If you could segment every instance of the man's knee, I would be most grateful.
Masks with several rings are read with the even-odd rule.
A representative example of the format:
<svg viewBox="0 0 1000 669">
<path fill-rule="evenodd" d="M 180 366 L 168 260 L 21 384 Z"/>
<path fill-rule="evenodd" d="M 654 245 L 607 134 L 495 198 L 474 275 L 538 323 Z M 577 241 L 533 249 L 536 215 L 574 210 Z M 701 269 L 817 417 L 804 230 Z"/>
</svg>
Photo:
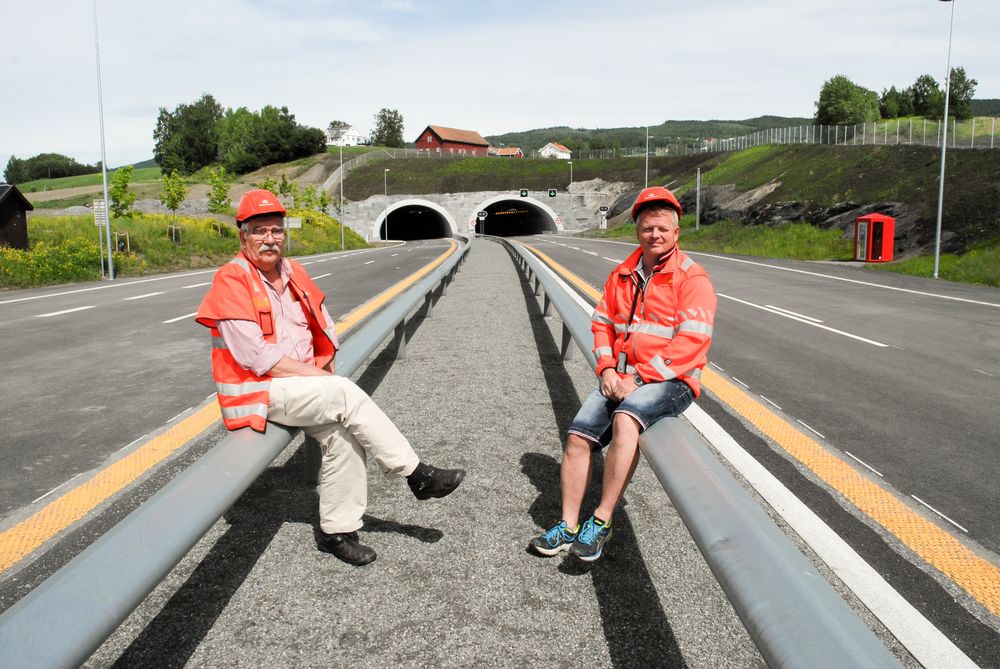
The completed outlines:
<svg viewBox="0 0 1000 669">
<path fill-rule="evenodd" d="M 564 455 L 571 458 L 576 457 L 589 457 L 592 450 L 593 444 L 581 436 L 574 433 L 568 433 L 565 445 Z"/>
</svg>

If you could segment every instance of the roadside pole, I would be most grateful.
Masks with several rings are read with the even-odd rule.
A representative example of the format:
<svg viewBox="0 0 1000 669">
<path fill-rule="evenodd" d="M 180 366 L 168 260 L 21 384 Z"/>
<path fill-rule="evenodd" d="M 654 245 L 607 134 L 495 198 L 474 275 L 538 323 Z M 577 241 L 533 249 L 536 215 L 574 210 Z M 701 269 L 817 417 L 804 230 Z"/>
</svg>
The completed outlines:
<svg viewBox="0 0 1000 669">
<path fill-rule="evenodd" d="M 102 176 L 103 186 L 103 198 L 105 217 L 109 208 L 108 184 L 107 175 L 107 163 L 105 147 L 105 138 L 103 116 L 103 103 L 99 52 L 97 7 L 96 0 L 92 1 L 94 22 L 95 50 L 97 70 L 97 86 L 99 109 L 99 123 L 100 127 Z M 110 221 L 108 218 L 105 231 L 108 254 L 108 280 L 114 280 L 114 273 L 112 247 L 110 227 Z"/>
<path fill-rule="evenodd" d="M 701 178 L 700 166 L 696 171 L 696 230 L 700 230 L 700 200 Z"/>
</svg>

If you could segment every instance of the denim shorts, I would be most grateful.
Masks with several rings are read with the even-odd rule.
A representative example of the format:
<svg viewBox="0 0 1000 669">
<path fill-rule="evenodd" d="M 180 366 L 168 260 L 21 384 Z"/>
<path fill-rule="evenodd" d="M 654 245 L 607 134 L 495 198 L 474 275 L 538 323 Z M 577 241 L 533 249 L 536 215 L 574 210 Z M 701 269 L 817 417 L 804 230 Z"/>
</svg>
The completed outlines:
<svg viewBox="0 0 1000 669">
<path fill-rule="evenodd" d="M 638 421 L 641 433 L 662 418 L 679 416 L 693 402 L 694 394 L 690 387 L 682 381 L 672 380 L 661 382 L 648 383 L 639 387 L 620 403 L 602 396 L 599 387 L 591 392 L 573 420 L 567 431 L 580 436 L 603 447 L 610 443 L 612 433 L 613 415 L 620 412 L 629 415 Z"/>
</svg>

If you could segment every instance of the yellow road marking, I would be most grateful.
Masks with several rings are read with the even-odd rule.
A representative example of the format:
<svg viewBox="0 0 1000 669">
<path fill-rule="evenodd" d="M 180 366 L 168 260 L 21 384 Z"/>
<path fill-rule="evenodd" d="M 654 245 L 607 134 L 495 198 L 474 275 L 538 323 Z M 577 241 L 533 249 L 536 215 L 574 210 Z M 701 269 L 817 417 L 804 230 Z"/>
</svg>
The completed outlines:
<svg viewBox="0 0 1000 669">
<path fill-rule="evenodd" d="M 703 370 L 702 384 L 721 402 L 727 405 L 848 500 L 860 511 L 879 524 L 924 560 L 964 590 L 994 614 L 1000 616 L 1000 568 L 976 554 L 950 534 L 911 508 L 898 497 L 858 472 L 852 464 L 841 458 L 782 418 L 752 396 L 706 366 Z M 602 294 L 571 272 L 532 247 L 525 245 L 597 303 Z"/>
<path fill-rule="evenodd" d="M 193 414 L 118 461 L 101 470 L 92 478 L 65 493 L 29 517 L 0 534 L 0 573 L 7 570 L 51 538 L 83 517 L 110 497 L 129 485 L 144 473 L 217 423 L 221 417 L 218 404 L 212 401 Z M 420 270 L 401 281 L 350 313 L 336 327 L 338 334 L 346 332 L 370 314 L 441 264 L 459 245 L 450 239 L 451 246 L 447 251 Z"/>
</svg>

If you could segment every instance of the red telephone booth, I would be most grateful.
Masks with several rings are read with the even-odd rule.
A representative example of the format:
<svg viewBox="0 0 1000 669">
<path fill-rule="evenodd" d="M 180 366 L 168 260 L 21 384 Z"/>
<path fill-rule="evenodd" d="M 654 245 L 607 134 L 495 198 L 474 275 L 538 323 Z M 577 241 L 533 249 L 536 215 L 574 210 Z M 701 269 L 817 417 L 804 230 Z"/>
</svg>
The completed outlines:
<svg viewBox="0 0 1000 669">
<path fill-rule="evenodd" d="M 895 218 L 875 213 L 858 217 L 855 221 L 855 260 L 870 262 L 887 262 L 893 260 L 894 233 Z"/>
</svg>

